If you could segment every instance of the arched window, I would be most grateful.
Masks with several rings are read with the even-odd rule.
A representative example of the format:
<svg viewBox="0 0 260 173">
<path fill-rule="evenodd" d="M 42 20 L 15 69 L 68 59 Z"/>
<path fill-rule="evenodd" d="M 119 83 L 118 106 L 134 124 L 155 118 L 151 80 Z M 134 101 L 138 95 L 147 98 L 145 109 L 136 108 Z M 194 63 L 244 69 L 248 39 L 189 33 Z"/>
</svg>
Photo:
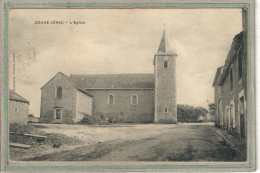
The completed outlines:
<svg viewBox="0 0 260 173">
<path fill-rule="evenodd" d="M 57 89 L 57 94 L 56 98 L 60 98 L 61 100 L 62 96 L 62 89 L 63 88 L 59 87 Z"/>
<path fill-rule="evenodd" d="M 168 113 L 168 108 L 165 108 L 164 111 L 164 113 Z"/>
<path fill-rule="evenodd" d="M 114 96 L 112 95 L 109 96 L 109 102 L 108 100 L 109 104 L 114 104 Z"/>
<path fill-rule="evenodd" d="M 132 97 L 131 101 L 133 105 L 137 105 L 138 103 L 138 99 L 137 95 L 132 95 Z"/>
<path fill-rule="evenodd" d="M 168 67 L 168 61 L 164 61 L 164 68 L 167 69 Z"/>
</svg>

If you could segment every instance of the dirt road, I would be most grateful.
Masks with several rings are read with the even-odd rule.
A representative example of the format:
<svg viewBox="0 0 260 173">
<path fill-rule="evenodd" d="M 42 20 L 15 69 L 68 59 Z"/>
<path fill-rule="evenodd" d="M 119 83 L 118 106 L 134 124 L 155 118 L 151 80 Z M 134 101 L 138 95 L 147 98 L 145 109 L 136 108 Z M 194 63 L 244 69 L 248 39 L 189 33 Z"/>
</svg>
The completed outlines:
<svg viewBox="0 0 260 173">
<path fill-rule="evenodd" d="M 88 127 L 89 132 L 85 129 L 85 135 L 80 131 L 84 129 L 71 130 L 71 133 L 66 135 L 81 136 L 81 139 L 86 141 L 86 145 L 69 150 L 30 158 L 25 160 L 30 160 L 71 161 L 149 161 L 240 161 L 241 157 L 223 140 L 221 136 L 216 133 L 216 128 L 211 124 L 162 125 L 151 124 L 147 125 L 135 125 L 112 127 Z M 55 125 L 46 131 L 55 128 Z M 62 131 L 62 127 L 58 129 Z"/>
</svg>

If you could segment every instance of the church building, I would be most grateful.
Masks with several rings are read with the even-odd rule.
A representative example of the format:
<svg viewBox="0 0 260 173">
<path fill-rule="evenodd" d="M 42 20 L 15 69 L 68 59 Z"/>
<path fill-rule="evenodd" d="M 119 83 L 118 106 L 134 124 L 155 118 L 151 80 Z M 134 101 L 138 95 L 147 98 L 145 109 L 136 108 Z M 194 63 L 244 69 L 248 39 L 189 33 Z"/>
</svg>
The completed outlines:
<svg viewBox="0 0 260 173">
<path fill-rule="evenodd" d="M 154 56 L 154 74 L 111 74 L 81 75 L 73 75 L 67 76 L 60 72 L 57 74 L 41 88 L 41 102 L 40 121 L 47 123 L 76 123 L 81 121 L 85 115 L 107 119 L 115 119 L 119 122 L 134 123 L 177 123 L 176 87 L 176 60 L 177 54 L 172 51 L 166 38 L 165 32 L 164 32 L 157 52 Z"/>
</svg>

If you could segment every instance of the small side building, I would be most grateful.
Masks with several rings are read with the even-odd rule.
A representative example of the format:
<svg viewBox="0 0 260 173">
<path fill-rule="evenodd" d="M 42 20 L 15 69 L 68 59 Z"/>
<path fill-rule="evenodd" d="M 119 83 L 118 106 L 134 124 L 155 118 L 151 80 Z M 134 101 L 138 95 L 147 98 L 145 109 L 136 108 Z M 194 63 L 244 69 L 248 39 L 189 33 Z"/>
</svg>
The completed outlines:
<svg viewBox="0 0 260 173">
<path fill-rule="evenodd" d="M 84 89 L 74 82 L 67 76 L 63 73 L 59 72 L 41 88 L 41 99 L 40 118 L 40 122 L 49 123 L 62 123 L 69 124 L 79 122 L 83 119 L 84 115 L 92 115 L 92 95 L 88 93 Z"/>
<path fill-rule="evenodd" d="M 9 104 L 8 119 L 9 123 L 13 123 L 26 124 L 28 121 L 29 102 L 29 101 L 24 98 L 20 95 L 14 91 L 13 90 L 9 90 Z"/>
</svg>

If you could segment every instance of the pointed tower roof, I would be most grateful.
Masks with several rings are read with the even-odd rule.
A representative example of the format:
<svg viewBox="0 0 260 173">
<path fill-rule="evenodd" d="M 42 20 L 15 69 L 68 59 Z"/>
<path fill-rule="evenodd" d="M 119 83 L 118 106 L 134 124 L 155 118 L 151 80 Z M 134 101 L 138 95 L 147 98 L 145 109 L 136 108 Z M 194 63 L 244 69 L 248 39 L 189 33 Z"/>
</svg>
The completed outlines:
<svg viewBox="0 0 260 173">
<path fill-rule="evenodd" d="M 175 53 L 171 50 L 171 49 L 167 40 L 165 30 L 164 30 L 162 38 L 157 52 L 156 54 L 177 54 Z"/>
</svg>

